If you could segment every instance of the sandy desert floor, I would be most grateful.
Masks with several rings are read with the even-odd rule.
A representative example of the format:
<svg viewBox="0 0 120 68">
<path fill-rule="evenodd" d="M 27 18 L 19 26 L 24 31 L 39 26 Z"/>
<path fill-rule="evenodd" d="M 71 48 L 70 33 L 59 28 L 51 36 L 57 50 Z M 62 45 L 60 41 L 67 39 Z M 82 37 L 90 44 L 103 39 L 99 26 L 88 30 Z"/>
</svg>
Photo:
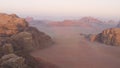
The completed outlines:
<svg viewBox="0 0 120 68">
<path fill-rule="evenodd" d="M 79 35 L 80 32 L 76 31 L 72 29 L 66 28 L 66 29 L 53 27 L 53 28 L 50 29 L 53 30 L 54 34 L 55 34 L 53 38 L 55 42 L 56 43 L 52 46 L 48 48 L 41 50 L 37 50 L 31 53 L 32 56 L 41 58 L 47 61 L 56 65 L 61 68 L 120 68 L 120 47 L 115 47 L 107 46 L 103 44 L 89 42 Z"/>
</svg>

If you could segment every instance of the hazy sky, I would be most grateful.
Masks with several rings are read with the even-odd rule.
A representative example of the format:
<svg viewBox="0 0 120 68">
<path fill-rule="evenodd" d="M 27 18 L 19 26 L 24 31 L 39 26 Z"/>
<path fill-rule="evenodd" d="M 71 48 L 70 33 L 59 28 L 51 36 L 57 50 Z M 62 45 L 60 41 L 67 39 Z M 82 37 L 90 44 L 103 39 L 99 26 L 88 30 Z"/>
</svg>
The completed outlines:
<svg viewBox="0 0 120 68">
<path fill-rule="evenodd" d="M 38 16 L 40 15 L 44 17 L 45 16 L 52 16 L 56 17 L 58 16 L 60 17 L 64 16 L 69 17 L 86 16 L 97 16 L 114 17 L 119 17 L 120 15 L 120 0 L 0 0 L 0 12 L 11 13 L 17 13 L 19 15 L 34 15 Z"/>
</svg>

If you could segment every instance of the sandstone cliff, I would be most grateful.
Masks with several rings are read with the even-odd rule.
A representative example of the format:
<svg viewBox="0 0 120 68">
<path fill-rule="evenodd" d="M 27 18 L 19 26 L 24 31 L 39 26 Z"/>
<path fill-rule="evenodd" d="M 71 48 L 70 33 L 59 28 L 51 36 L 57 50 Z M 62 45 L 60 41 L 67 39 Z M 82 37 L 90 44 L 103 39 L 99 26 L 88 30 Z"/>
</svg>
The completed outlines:
<svg viewBox="0 0 120 68">
<path fill-rule="evenodd" d="M 38 61 L 29 54 L 29 52 L 30 52 L 35 49 L 48 47 L 49 46 L 53 44 L 52 38 L 45 34 L 46 33 L 41 32 L 34 27 L 30 27 L 28 23 L 23 18 L 19 18 L 17 15 L 13 14 L 10 15 L 6 14 L 0 13 L 0 68 L 46 68 L 43 66 L 41 67 L 42 63 L 38 63 L 40 62 Z"/>
<path fill-rule="evenodd" d="M 120 28 L 112 28 L 104 30 L 102 33 L 100 33 L 97 35 L 93 37 L 92 36 L 92 41 L 96 41 L 107 44 L 108 45 L 116 46 L 120 46 Z"/>
<path fill-rule="evenodd" d="M 24 20 L 26 19 L 20 18 L 14 14 L 9 15 L 5 14 L 0 14 L 0 36 L 10 36 L 19 32 L 23 31 L 28 25 L 28 23 Z"/>
</svg>

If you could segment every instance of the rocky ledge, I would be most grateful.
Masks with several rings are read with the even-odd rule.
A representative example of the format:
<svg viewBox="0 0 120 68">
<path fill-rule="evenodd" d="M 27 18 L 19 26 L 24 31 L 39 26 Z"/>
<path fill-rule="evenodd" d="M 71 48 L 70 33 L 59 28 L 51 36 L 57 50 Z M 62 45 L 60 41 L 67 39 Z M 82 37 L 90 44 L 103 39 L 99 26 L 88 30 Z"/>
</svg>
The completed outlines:
<svg viewBox="0 0 120 68">
<path fill-rule="evenodd" d="M 43 66 L 41 67 L 42 63 L 40 64 L 36 59 L 31 56 L 30 55 L 29 53 L 35 49 L 44 48 L 49 46 L 53 44 L 53 42 L 51 38 L 52 37 L 50 37 L 44 33 L 39 31 L 39 30 L 34 27 L 30 27 L 28 23 L 24 20 L 26 19 L 21 18 L 14 14 L 9 15 L 7 14 L 0 13 L 0 68 L 46 68 Z M 53 66 L 52 68 L 54 68 Z"/>
</svg>

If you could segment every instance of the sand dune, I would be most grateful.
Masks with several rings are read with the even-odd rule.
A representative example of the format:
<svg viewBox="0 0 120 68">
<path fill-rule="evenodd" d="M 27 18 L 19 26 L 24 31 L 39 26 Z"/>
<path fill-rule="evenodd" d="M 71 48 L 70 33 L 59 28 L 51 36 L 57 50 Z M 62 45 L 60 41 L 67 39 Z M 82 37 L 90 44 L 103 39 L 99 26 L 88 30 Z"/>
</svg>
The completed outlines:
<svg viewBox="0 0 120 68">
<path fill-rule="evenodd" d="M 80 32 L 73 29 L 65 28 L 67 29 L 57 28 L 52 28 L 51 31 L 52 29 L 55 35 L 54 34 L 54 38 L 53 36 L 55 43 L 56 41 L 55 45 L 49 48 L 47 48 L 42 50 L 38 50 L 31 53 L 34 57 L 38 57 L 43 59 L 54 64 L 55 64 L 61 68 L 120 68 L 120 47 L 116 47 L 106 46 L 103 44 L 96 43 L 92 43 L 86 40 L 78 34 L 80 33 Z"/>
</svg>

